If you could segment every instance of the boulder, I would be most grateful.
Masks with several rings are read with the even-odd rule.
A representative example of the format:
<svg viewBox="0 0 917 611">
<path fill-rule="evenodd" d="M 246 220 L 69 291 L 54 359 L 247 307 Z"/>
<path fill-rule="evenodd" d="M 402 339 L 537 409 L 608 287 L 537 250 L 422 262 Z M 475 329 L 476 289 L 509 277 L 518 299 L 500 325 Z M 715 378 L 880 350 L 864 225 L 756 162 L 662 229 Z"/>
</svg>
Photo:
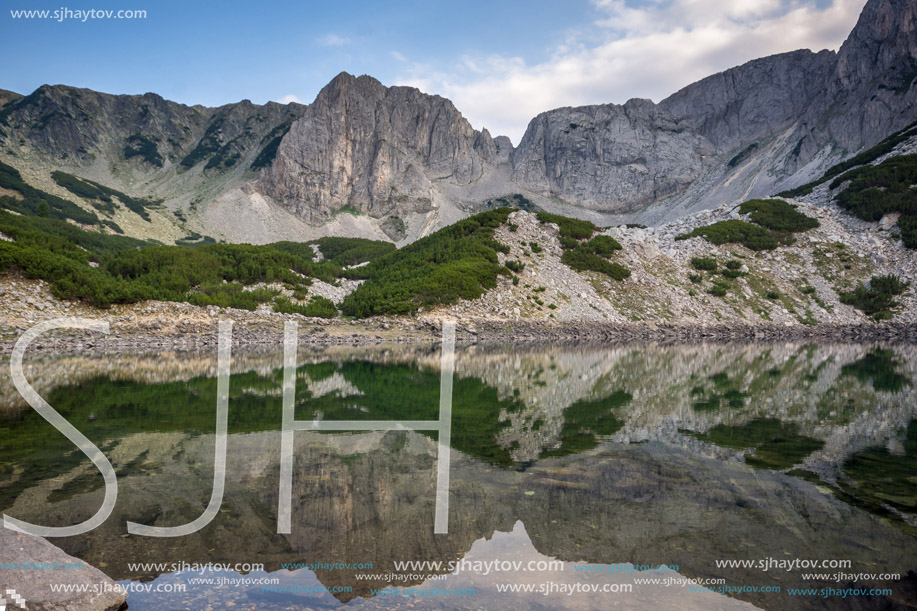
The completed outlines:
<svg viewBox="0 0 917 611">
<path fill-rule="evenodd" d="M 68 554 L 45 539 L 0 527 L 0 566 L 12 567 L 18 564 L 19 568 L 5 568 L 0 571 L 0 596 L 6 598 L 6 609 L 20 609 L 22 604 L 30 611 L 115 611 L 125 606 L 127 595 L 123 588 L 99 570 Z M 89 586 L 89 592 L 53 591 L 51 585 L 64 587 L 85 585 Z M 5 604 L 0 600 L 0 608 Z"/>
</svg>

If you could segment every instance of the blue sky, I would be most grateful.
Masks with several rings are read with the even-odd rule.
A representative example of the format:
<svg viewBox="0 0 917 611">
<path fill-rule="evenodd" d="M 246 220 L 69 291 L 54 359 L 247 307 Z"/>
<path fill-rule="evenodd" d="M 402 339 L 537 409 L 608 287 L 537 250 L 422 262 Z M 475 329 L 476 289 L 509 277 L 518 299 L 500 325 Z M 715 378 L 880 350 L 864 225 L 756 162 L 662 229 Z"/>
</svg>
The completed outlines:
<svg viewBox="0 0 917 611">
<path fill-rule="evenodd" d="M 432 1 L 388 2 L 211 2 L 71 0 L 5 0 L 0 50 L 7 59 L 0 69 L 0 87 L 27 94 L 43 83 L 75 85 L 113 93 L 141 93 L 152 91 L 179 102 L 212 106 L 247 99 L 257 102 L 298 100 L 307 104 L 336 73 L 370 74 L 386 84 L 405 84 L 450 97 L 476 128 L 486 127 L 517 142 L 529 119 L 539 112 L 560 106 L 627 101 L 631 96 L 659 99 L 696 79 L 759 56 L 801 48 L 838 48 L 855 22 L 865 0 L 544 0 L 448 3 Z M 134 20 L 13 19 L 9 11 L 21 9 L 143 9 L 148 17 Z"/>
</svg>

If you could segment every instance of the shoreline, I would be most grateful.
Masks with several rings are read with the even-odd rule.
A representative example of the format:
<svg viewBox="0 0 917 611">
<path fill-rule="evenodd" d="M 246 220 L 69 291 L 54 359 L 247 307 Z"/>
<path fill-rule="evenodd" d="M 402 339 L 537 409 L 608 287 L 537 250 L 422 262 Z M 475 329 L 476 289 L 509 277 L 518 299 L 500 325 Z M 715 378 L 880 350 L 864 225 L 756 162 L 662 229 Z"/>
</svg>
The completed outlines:
<svg viewBox="0 0 917 611">
<path fill-rule="evenodd" d="M 215 349 L 217 344 L 217 321 L 233 320 L 233 348 L 283 349 L 283 324 L 288 321 L 299 322 L 299 347 L 409 345 L 438 344 L 441 336 L 441 321 L 448 318 L 386 318 L 351 321 L 313 319 L 292 315 L 271 317 L 254 324 L 228 316 L 214 316 L 211 321 L 189 323 L 183 319 L 177 322 L 174 329 L 153 332 L 149 329 L 112 320 L 110 334 L 61 329 L 49 332 L 34 340 L 28 349 L 29 353 L 73 354 L 78 353 L 107 354 L 166 351 L 198 351 Z M 876 341 L 909 344 L 917 343 L 917 324 L 889 322 L 835 325 L 827 324 L 805 325 L 757 324 L 731 322 L 717 325 L 681 323 L 602 323 L 591 321 L 558 323 L 550 325 L 518 320 L 458 319 L 456 329 L 456 344 L 462 346 L 569 344 L 667 344 L 734 343 L 796 341 L 861 343 Z M 8 357 L 26 328 L 7 327 L 0 344 L 0 355 Z"/>
</svg>

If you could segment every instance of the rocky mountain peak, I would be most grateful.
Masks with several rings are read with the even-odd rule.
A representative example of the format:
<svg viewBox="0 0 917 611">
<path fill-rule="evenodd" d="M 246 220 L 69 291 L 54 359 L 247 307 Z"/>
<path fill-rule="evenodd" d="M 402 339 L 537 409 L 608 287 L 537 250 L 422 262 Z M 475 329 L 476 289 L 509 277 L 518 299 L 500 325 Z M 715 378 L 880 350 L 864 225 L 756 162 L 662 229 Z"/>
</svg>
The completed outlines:
<svg viewBox="0 0 917 611">
<path fill-rule="evenodd" d="M 0 89 L 0 108 L 1 108 L 8 103 L 21 99 L 22 95 L 15 92 Z"/>
<path fill-rule="evenodd" d="M 829 51 L 814 53 L 808 50 L 799 50 L 758 59 L 703 79 L 684 88 L 662 101 L 660 105 L 674 115 L 680 117 L 716 145 L 718 152 L 728 152 L 769 136 L 795 121 L 807 111 L 823 89 L 823 84 L 834 62 L 834 53 Z"/>
<path fill-rule="evenodd" d="M 393 214 L 401 215 L 432 210 L 437 184 L 466 185 L 482 176 L 485 164 L 498 157 L 497 147 L 488 133 L 476 132 L 448 99 L 423 93 L 414 87 L 386 87 L 371 77 L 340 73 L 325 87 L 280 143 L 275 161 L 259 180 L 260 190 L 312 222 L 326 221 L 343 208 L 354 209 L 378 219 Z"/>
<path fill-rule="evenodd" d="M 844 87 L 853 88 L 878 78 L 887 86 L 908 89 L 917 72 L 917 4 L 912 0 L 871 0 L 864 8 L 856 25 L 840 50 L 838 56 L 836 75 Z"/>
<path fill-rule="evenodd" d="M 322 88 L 315 100 L 314 104 L 333 104 L 338 101 L 346 100 L 352 97 L 377 98 L 382 98 L 385 94 L 386 87 L 376 79 L 367 75 L 356 77 L 346 72 L 341 72 Z"/>
</svg>

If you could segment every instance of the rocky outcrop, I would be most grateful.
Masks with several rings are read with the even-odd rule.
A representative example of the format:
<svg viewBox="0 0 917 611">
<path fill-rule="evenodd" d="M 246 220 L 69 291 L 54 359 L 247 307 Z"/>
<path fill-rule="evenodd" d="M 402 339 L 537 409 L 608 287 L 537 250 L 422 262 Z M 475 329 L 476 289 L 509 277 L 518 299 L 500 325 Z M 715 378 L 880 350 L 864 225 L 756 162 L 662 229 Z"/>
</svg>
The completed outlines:
<svg viewBox="0 0 917 611">
<path fill-rule="evenodd" d="M 589 209 L 620 212 L 678 193 L 694 180 L 702 170 L 704 156 L 714 152 L 710 143 L 687 125 L 648 100 L 633 99 L 623 105 L 606 105 L 559 109 L 543 113 L 531 121 L 519 146 L 512 154 L 514 182 L 539 194 L 558 197 Z"/>
<path fill-rule="evenodd" d="M 205 117 L 203 112 L 166 100 L 155 94 L 139 96 L 114 96 L 79 88 L 43 85 L 29 95 L 7 105 L 0 120 L 6 140 L 10 142 L 27 142 L 30 148 L 59 160 L 72 163 L 89 163 L 94 155 L 109 153 L 108 149 L 120 142 L 122 149 L 134 132 L 155 143 L 155 154 L 161 156 L 181 149 L 183 141 L 190 146 L 190 132 L 201 125 Z"/>
<path fill-rule="evenodd" d="M 701 80 L 680 90 L 656 106 L 644 101 L 630 101 L 622 107 L 607 106 L 560 109 L 538 116 L 530 125 L 514 157 L 514 180 L 527 188 L 594 210 L 633 212 L 649 202 L 668 201 L 672 218 L 685 209 L 694 211 L 748 198 L 767 195 L 808 181 L 828 166 L 878 142 L 917 118 L 917 89 L 911 86 L 917 74 L 917 8 L 912 0 L 872 0 L 867 3 L 854 30 L 838 52 L 801 50 L 758 59 Z M 592 133 L 576 133 L 577 117 L 593 115 L 597 109 L 618 109 L 618 121 L 594 124 Z M 643 110 L 642 122 L 632 131 L 619 119 L 635 104 Z M 633 164 L 632 159 L 646 159 L 646 164 Z M 701 164 L 703 155 L 716 155 Z"/>
<path fill-rule="evenodd" d="M 21 98 L 21 94 L 6 90 L 0 90 L 0 108 L 9 103 Z"/>
<path fill-rule="evenodd" d="M 719 154 L 743 147 L 762 138 L 766 138 L 796 122 L 823 93 L 826 77 L 834 62 L 834 53 L 826 50 L 816 54 L 806 49 L 755 60 L 741 66 L 710 76 L 684 88 L 661 102 L 660 106 L 690 125 L 714 144 Z"/>
<path fill-rule="evenodd" d="M 56 170 L 80 176 L 139 198 L 161 202 L 165 205 L 149 220 L 138 217 L 121 205 L 111 219 L 130 236 L 170 243 L 180 237 L 196 233 L 236 241 L 263 242 L 292 237 L 282 232 L 291 222 L 272 222 L 271 210 L 258 209 L 256 198 L 247 197 L 246 208 L 270 224 L 274 239 L 262 238 L 236 216 L 236 221 L 214 222 L 209 210 L 214 201 L 240 190 L 262 167 L 270 165 L 283 134 L 304 109 L 304 105 L 271 103 L 261 106 L 246 100 L 216 108 L 192 107 L 168 101 L 152 93 L 141 95 L 111 95 L 74 87 L 44 85 L 26 97 L 11 97 L 0 109 L 0 159 L 15 168 L 34 186 L 74 201 L 92 211 L 94 205 L 59 187 L 50 175 Z M 236 232 L 225 229 L 226 225 L 240 226 Z"/>
<path fill-rule="evenodd" d="M 392 213 L 429 212 L 438 181 L 465 186 L 481 177 L 484 164 L 506 156 L 505 145 L 499 147 L 487 131 L 476 132 L 449 100 L 408 87 L 387 87 L 369 76 L 354 77 L 342 72 L 325 87 L 281 142 L 275 161 L 259 182 L 258 188 L 311 222 L 321 222 L 345 207 L 379 218 Z"/>
<path fill-rule="evenodd" d="M 43 538 L 24 534 L 0 527 L 0 562 L 3 566 L 2 577 L 3 589 L 0 593 L 0 608 L 17 609 L 21 608 L 36 611 L 115 611 L 122 608 L 127 598 L 127 592 L 102 572 L 79 559 L 69 555 Z M 81 587 L 89 588 L 84 592 L 78 591 Z M 56 591 L 51 589 L 52 584 L 58 587 Z"/>
<path fill-rule="evenodd" d="M 867 3 L 853 31 L 837 53 L 797 51 L 760 59 L 709 77 L 688 86 L 661 102 L 661 106 L 690 124 L 715 144 L 727 166 L 711 187 L 693 197 L 699 201 L 742 173 L 753 176 L 746 189 L 721 196 L 751 197 L 769 194 L 805 182 L 832 164 L 876 143 L 917 118 L 917 90 L 911 86 L 917 74 L 917 29 L 914 24 L 917 7 L 912 0 L 872 0 Z"/>
<path fill-rule="evenodd" d="M 917 72 L 917 4 L 911 0 L 874 0 L 867 3 L 856 26 L 838 53 L 831 86 L 829 101 L 840 102 L 835 108 L 829 110 L 825 121 L 828 134 L 838 145 L 850 151 L 873 145 L 892 131 L 902 128 L 916 119 L 914 109 L 917 105 L 917 87 L 913 87 Z"/>
</svg>

